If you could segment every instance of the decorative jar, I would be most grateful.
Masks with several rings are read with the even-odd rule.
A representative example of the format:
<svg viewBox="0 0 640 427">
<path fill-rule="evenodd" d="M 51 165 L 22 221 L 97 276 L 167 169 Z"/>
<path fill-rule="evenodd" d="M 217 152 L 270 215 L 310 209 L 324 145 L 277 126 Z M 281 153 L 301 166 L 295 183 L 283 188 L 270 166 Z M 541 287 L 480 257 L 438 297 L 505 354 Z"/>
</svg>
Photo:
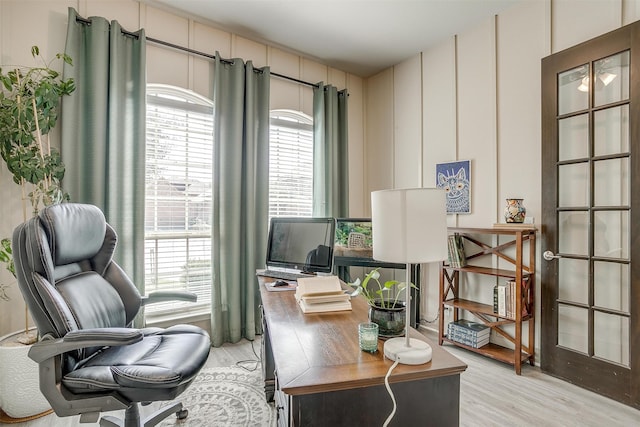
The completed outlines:
<svg viewBox="0 0 640 427">
<path fill-rule="evenodd" d="M 526 209 L 523 205 L 523 199 L 513 198 L 506 198 L 506 205 L 504 213 L 506 223 L 523 223 L 525 218 L 526 213 Z"/>
</svg>

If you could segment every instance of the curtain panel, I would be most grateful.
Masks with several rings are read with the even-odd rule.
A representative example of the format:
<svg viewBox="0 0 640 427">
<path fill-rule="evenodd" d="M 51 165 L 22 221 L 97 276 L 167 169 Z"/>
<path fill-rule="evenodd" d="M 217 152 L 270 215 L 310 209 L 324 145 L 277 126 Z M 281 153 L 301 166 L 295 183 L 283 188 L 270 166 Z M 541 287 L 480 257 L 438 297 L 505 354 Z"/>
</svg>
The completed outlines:
<svg viewBox="0 0 640 427">
<path fill-rule="evenodd" d="M 313 175 L 313 216 L 328 217 L 348 217 L 349 207 L 348 149 L 347 94 L 346 89 L 339 91 L 333 86 L 320 83 L 314 88 L 313 97 L 313 126 L 314 146 Z"/>
<path fill-rule="evenodd" d="M 259 311 L 260 297 L 255 274 L 256 269 L 263 266 L 266 255 L 268 204 L 269 120 L 269 103 L 270 75 L 269 68 L 255 69 L 251 62 L 244 63 L 241 59 L 224 60 L 216 53 L 213 88 L 214 116 L 213 225 L 212 260 L 213 270 L 211 332 L 213 346 L 219 346 L 225 342 L 237 342 L 244 337 L 252 341 L 261 329 Z"/>
<path fill-rule="evenodd" d="M 73 8 L 69 8 L 65 53 L 73 59 L 73 66 L 65 64 L 63 72 L 65 78 L 72 77 L 76 84 L 76 91 L 70 96 L 63 98 L 61 155 L 66 167 L 64 185 L 73 202 L 94 204 L 102 209 L 108 221 L 119 234 L 118 249 L 114 258 L 132 279 L 140 291 L 144 293 L 144 190 L 145 186 L 146 46 L 144 29 L 133 33 L 125 32 L 116 20 L 109 22 L 102 17 L 81 18 Z"/>
</svg>

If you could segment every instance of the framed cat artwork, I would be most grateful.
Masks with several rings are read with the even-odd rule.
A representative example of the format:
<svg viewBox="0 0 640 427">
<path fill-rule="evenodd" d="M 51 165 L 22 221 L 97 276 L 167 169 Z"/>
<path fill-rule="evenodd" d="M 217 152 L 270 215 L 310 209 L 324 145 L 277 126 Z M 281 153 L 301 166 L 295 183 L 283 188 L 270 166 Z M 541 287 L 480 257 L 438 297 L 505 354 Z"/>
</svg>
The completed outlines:
<svg viewBox="0 0 640 427">
<path fill-rule="evenodd" d="M 436 188 L 443 188 L 446 192 L 446 206 L 447 214 L 471 214 L 471 160 L 458 161 L 436 164 Z"/>
</svg>

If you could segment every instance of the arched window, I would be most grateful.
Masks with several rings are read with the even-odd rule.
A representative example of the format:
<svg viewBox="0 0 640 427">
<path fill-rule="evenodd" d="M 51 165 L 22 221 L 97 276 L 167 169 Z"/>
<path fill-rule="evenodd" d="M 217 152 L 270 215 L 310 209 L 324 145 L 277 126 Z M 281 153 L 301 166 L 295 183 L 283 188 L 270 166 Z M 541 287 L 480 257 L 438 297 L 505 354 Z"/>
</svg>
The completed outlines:
<svg viewBox="0 0 640 427">
<path fill-rule="evenodd" d="M 312 216 L 313 166 L 313 119 L 304 113 L 288 110 L 273 110 L 270 115 L 270 153 L 269 176 L 269 217 L 278 216 Z"/>
<path fill-rule="evenodd" d="M 190 90 L 165 85 L 149 84 L 147 88 L 145 230 L 145 289 L 147 293 L 153 291 L 187 290 L 198 294 L 198 303 L 167 302 L 146 306 L 146 313 L 150 315 L 208 310 L 211 298 L 211 237 L 213 127 L 212 102 Z"/>
</svg>

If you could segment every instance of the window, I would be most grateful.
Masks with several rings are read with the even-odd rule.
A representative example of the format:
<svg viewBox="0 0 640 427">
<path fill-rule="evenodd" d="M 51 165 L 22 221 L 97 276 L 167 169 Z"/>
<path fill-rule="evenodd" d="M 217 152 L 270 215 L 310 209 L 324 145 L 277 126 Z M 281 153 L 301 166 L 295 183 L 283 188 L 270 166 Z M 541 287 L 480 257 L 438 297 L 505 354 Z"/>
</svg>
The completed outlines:
<svg viewBox="0 0 640 427">
<path fill-rule="evenodd" d="M 313 131 L 312 118 L 302 113 L 286 110 L 273 110 L 270 117 L 269 211 L 269 218 L 276 216 L 299 216 L 312 217 L 313 166 Z"/>
<path fill-rule="evenodd" d="M 150 84 L 147 88 L 145 234 L 145 292 L 158 291 L 185 290 L 197 293 L 198 303 L 170 302 L 148 305 L 145 313 L 152 315 L 209 309 L 211 298 L 211 215 L 213 132 L 212 101 L 190 91 L 170 86 Z"/>
</svg>

